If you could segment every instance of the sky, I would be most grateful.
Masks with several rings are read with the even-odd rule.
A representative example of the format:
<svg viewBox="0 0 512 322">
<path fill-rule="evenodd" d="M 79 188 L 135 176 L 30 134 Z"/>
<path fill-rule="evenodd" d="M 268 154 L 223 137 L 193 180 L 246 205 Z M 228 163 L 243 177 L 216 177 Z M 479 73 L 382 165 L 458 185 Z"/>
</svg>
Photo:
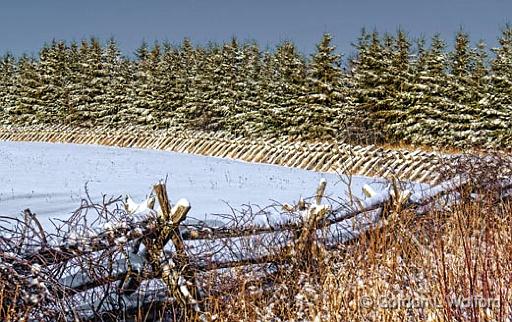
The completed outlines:
<svg viewBox="0 0 512 322">
<path fill-rule="evenodd" d="M 423 35 L 428 38 L 438 32 L 451 44 L 455 34 L 461 27 L 470 34 L 472 41 L 483 40 L 491 47 L 496 46 L 501 28 L 508 22 L 512 22 L 512 1 L 508 0 L 359 0 L 345 1 L 323 0 L 185 0 L 181 1 L 145 0 L 43 0 L 2 1 L 0 5 L 0 55 L 9 52 L 19 55 L 23 53 L 35 55 L 45 42 L 56 40 L 76 41 L 95 36 L 105 41 L 112 37 L 116 39 L 125 55 L 131 55 L 143 40 L 151 44 L 156 40 L 178 44 L 187 36 L 196 44 L 228 41 L 234 36 L 241 40 L 255 41 L 264 49 L 273 47 L 283 41 L 293 41 L 302 53 L 311 54 L 323 33 L 330 32 L 339 53 L 350 55 L 354 50 L 351 44 L 355 42 L 362 28 L 392 33 L 401 28 L 414 38 Z"/>
</svg>

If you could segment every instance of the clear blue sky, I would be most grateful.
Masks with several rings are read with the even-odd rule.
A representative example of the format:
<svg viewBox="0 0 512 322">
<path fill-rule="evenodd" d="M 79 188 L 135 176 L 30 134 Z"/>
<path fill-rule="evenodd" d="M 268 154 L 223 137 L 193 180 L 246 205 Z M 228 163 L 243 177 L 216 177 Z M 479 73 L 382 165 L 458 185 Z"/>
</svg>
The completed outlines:
<svg viewBox="0 0 512 322">
<path fill-rule="evenodd" d="M 423 34 L 429 37 L 439 31 L 447 41 L 452 41 L 455 33 L 462 25 L 474 41 L 482 39 L 490 46 L 495 46 L 502 25 L 512 21 L 512 0 L 362 0 L 356 1 L 306 0 L 185 0 L 181 1 L 143 0 L 32 0 L 3 1 L 0 5 L 0 54 L 10 51 L 16 54 L 27 53 L 36 53 L 43 43 L 53 39 L 76 40 L 97 36 L 104 40 L 113 36 L 117 39 L 124 53 L 130 55 L 144 38 L 149 44 L 155 40 L 167 40 L 173 43 L 179 42 L 185 37 L 190 37 L 194 43 L 204 44 L 209 41 L 222 42 L 236 36 L 241 40 L 256 40 L 263 48 L 274 45 L 284 40 L 293 40 L 302 52 L 311 53 L 324 32 L 331 33 L 339 51 L 346 54 L 352 51 L 350 43 L 355 41 L 362 27 L 391 32 L 402 26 L 413 38 Z"/>
</svg>

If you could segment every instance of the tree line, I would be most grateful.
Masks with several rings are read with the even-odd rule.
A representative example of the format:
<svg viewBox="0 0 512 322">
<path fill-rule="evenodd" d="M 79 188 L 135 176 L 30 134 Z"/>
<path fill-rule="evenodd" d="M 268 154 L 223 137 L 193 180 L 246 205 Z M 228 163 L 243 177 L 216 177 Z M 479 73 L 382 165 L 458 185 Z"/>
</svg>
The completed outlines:
<svg viewBox="0 0 512 322">
<path fill-rule="evenodd" d="M 232 40 L 223 44 L 194 46 L 188 38 L 178 45 L 165 43 L 141 44 L 133 58 L 123 56 L 115 39 L 103 44 L 95 38 L 78 42 L 53 41 L 43 46 L 36 57 L 5 55 L 0 60 L 0 117 L 2 125 L 67 124 L 86 127 L 104 126 L 119 127 L 134 125 L 148 128 L 195 129 L 210 131 L 223 131 L 244 136 L 292 137 L 298 139 L 335 139 L 353 143 L 398 143 L 466 147 L 472 146 L 507 148 L 512 145 L 512 27 L 507 25 L 502 30 L 497 48 L 488 49 L 482 41 L 472 46 L 468 34 L 461 30 L 456 35 L 453 48 L 449 49 L 442 37 L 411 39 L 402 29 L 393 34 L 362 31 L 354 46 L 355 55 L 346 58 L 335 51 L 330 34 L 324 34 L 312 55 L 306 56 L 300 53 L 292 42 L 284 42 L 271 50 L 261 50 L 257 43 Z"/>
</svg>

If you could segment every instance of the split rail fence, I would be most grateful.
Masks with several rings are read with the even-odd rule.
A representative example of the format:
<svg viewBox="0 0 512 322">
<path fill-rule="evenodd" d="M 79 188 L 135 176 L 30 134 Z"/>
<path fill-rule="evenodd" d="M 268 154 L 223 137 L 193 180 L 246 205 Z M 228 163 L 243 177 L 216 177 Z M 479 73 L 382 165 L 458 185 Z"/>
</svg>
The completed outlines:
<svg viewBox="0 0 512 322">
<path fill-rule="evenodd" d="M 272 275 L 278 267 L 303 256 L 314 258 L 318 252 L 352 242 L 373 228 L 381 227 L 389 214 L 405 208 L 413 210 L 420 215 L 435 207 L 445 207 L 461 198 L 461 192 L 474 184 L 471 177 L 442 175 L 441 168 L 447 157 L 423 151 L 389 150 L 373 146 L 361 147 L 338 143 L 291 142 L 283 140 L 258 140 L 198 132 L 172 132 L 160 130 L 149 133 L 133 128 L 120 130 L 102 129 L 82 129 L 59 126 L 50 127 L 0 128 L 0 140 L 58 142 L 158 149 L 222 157 L 323 171 L 339 171 L 344 174 L 372 175 L 393 178 L 388 190 L 376 193 L 368 186 L 364 186 L 365 200 L 357 200 L 349 204 L 335 204 L 324 196 L 326 181 L 321 181 L 314 196 L 295 205 L 276 205 L 255 211 L 249 209 L 224 219 L 220 225 L 186 219 L 191 205 L 186 199 L 171 204 L 164 183 L 158 183 L 153 188 L 159 207 L 153 210 L 155 202 L 147 201 L 140 210 L 118 208 L 119 200 L 104 200 L 102 205 L 88 204 L 80 208 L 75 215 L 52 232 L 46 231 L 28 208 L 23 221 L 10 218 L 0 218 L 3 225 L 0 234 L 0 273 L 26 286 L 21 288 L 24 293 L 11 300 L 45 309 L 40 314 L 54 313 L 64 320 L 93 319 L 114 312 L 125 314 L 160 303 L 179 308 L 181 313 L 193 319 L 208 320 L 204 299 L 214 289 L 206 286 L 208 276 L 225 274 L 240 269 L 258 274 L 263 278 Z M 496 172 L 497 183 L 501 199 L 512 197 L 512 181 Z M 432 184 L 426 191 L 413 192 L 402 189 L 399 180 L 413 180 Z M 493 158 L 483 158 L 481 162 L 488 164 Z M 29 313 L 37 320 L 38 310 Z M 88 211 L 96 218 L 88 221 Z M 465 159 L 463 163 L 476 168 Z"/>
<path fill-rule="evenodd" d="M 36 296 L 58 298 L 50 302 L 49 307 L 62 306 L 63 318 L 70 320 L 94 319 L 113 312 L 127 314 L 157 303 L 170 303 L 191 319 L 208 320 L 203 301 L 207 291 L 201 281 L 207 272 L 224 272 L 236 267 L 260 273 L 262 277 L 271 275 L 279 265 L 285 265 L 297 256 L 315 256 L 319 249 L 328 250 L 341 244 L 352 242 L 371 229 L 382 226 L 386 217 L 391 213 L 408 208 L 420 215 L 434 207 L 446 207 L 461 197 L 460 192 L 469 187 L 470 179 L 458 176 L 419 193 L 402 190 L 397 183 L 390 185 L 389 189 L 377 194 L 367 185 L 362 189 L 368 198 L 357 202 L 351 207 L 330 204 L 324 194 L 326 182 L 321 181 L 314 196 L 295 205 L 280 205 L 280 209 L 257 212 L 244 221 L 233 220 L 230 225 L 212 226 L 205 223 L 184 221 L 191 207 L 188 201 L 183 199 L 171 205 L 164 182 L 156 184 L 153 189 L 160 209 L 153 209 L 154 202 L 148 201 L 144 210 L 140 212 L 118 210 L 121 215 L 108 218 L 99 228 L 92 229 L 93 223 L 84 226 L 70 225 L 74 229 L 56 234 L 47 233 L 38 223 L 36 216 L 26 209 L 24 225 L 12 230 L 10 238 L 2 238 L 2 251 L 0 258 L 0 269 L 8 272 L 12 276 L 28 282 Z M 499 180 L 501 198 L 510 198 L 512 191 L 512 180 Z M 100 207 L 98 211 L 103 214 L 108 209 Z"/>
</svg>

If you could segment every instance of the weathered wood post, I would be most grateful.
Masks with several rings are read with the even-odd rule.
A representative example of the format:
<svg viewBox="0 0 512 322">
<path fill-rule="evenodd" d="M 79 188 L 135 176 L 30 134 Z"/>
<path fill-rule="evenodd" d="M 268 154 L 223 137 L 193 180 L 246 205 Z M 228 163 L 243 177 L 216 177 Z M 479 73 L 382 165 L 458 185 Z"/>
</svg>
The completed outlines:
<svg viewBox="0 0 512 322">
<path fill-rule="evenodd" d="M 321 203 L 322 198 L 324 197 L 327 181 L 323 178 L 322 178 L 317 189 L 315 199 L 317 205 L 319 206 Z"/>
<path fill-rule="evenodd" d="M 317 242 L 317 228 L 320 221 L 325 218 L 325 217 L 328 212 L 328 208 L 321 205 L 321 201 L 324 196 L 327 182 L 322 178 L 316 191 L 315 200 L 315 204 L 310 206 L 304 210 L 304 217 L 303 226 L 296 236 L 296 245 L 291 247 L 296 247 L 295 252 L 301 254 L 301 258 L 310 261 L 318 262 L 319 258 L 323 251 L 321 247 Z"/>
<path fill-rule="evenodd" d="M 147 251 L 148 257 L 154 271 L 161 276 L 162 280 L 167 286 L 171 295 L 179 301 L 182 305 L 186 315 L 193 319 L 197 318 L 202 311 L 199 299 L 199 294 L 193 270 L 191 268 L 182 237 L 179 230 L 179 226 L 185 219 L 187 214 L 190 209 L 190 204 L 184 199 L 177 202 L 175 206 L 171 208 L 167 193 L 165 184 L 161 182 L 153 187 L 155 193 L 159 202 L 161 210 L 157 218 L 157 235 L 144 241 Z M 167 258 L 163 250 L 170 239 L 175 247 L 176 255 L 174 259 Z"/>
</svg>

